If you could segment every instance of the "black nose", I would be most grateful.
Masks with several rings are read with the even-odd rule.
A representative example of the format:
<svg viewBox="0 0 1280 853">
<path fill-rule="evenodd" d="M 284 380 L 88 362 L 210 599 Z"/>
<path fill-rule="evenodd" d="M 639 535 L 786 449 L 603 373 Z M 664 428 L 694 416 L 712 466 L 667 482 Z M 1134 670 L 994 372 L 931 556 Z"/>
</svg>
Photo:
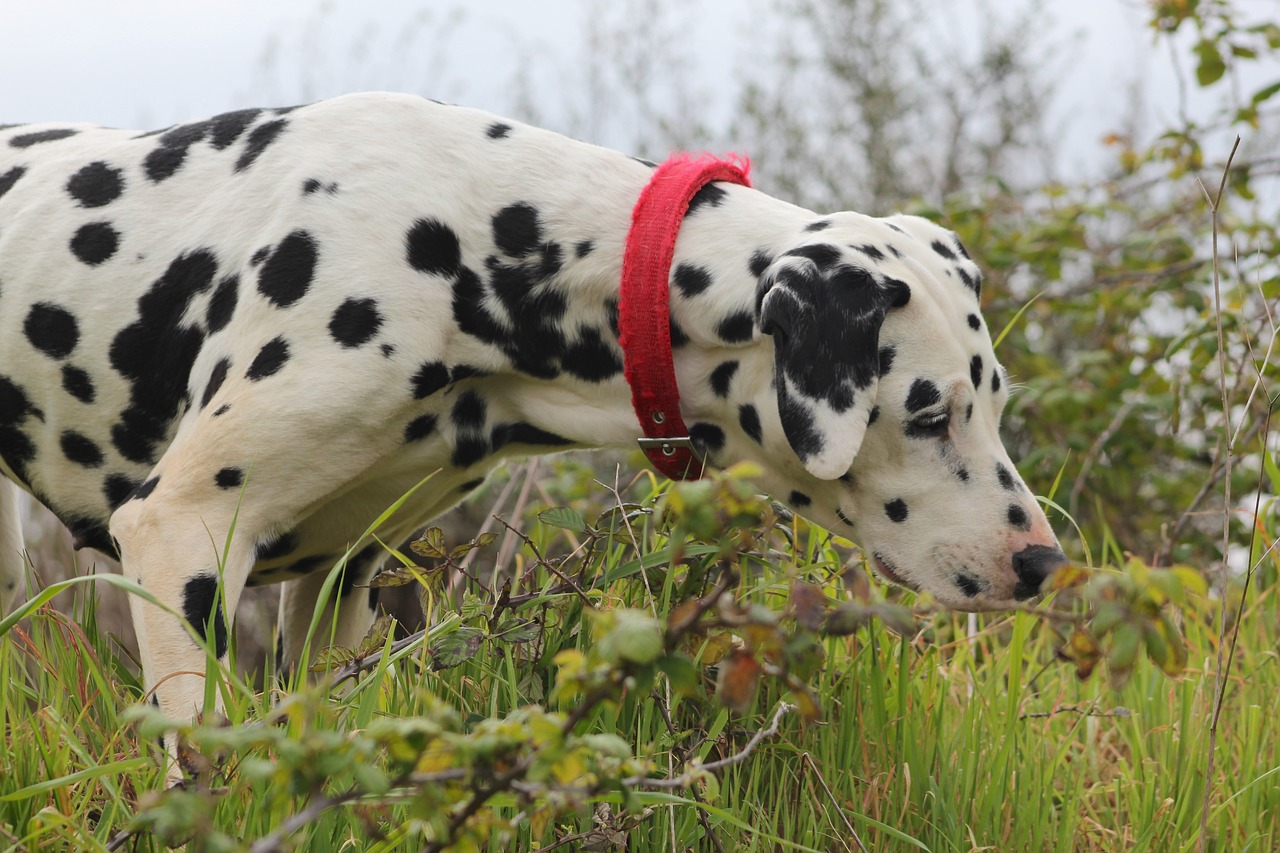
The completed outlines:
<svg viewBox="0 0 1280 853">
<path fill-rule="evenodd" d="M 1067 562 L 1064 554 L 1058 548 L 1040 545 L 1031 545 L 1013 555 L 1012 561 L 1014 571 L 1019 580 L 1014 592 L 1015 599 L 1026 600 L 1037 595 L 1044 580 L 1057 569 Z"/>
</svg>

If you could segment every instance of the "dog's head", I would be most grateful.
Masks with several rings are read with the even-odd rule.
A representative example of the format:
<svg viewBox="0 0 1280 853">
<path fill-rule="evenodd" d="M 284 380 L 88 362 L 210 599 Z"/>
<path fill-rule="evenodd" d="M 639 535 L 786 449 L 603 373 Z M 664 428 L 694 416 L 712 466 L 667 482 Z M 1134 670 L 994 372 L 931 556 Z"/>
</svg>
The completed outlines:
<svg viewBox="0 0 1280 853">
<path fill-rule="evenodd" d="M 794 456 L 764 461 L 769 473 L 785 480 L 797 509 L 834 530 L 851 532 L 887 580 L 930 592 L 946 606 L 968 610 L 1000 608 L 1035 595 L 1043 579 L 1065 560 L 1047 520 L 1006 453 L 997 430 L 1010 390 L 979 309 L 980 273 L 953 234 L 923 219 L 902 215 L 880 220 L 847 213 L 826 218 L 824 227 L 775 259 L 759 278 L 757 308 L 760 330 L 773 339 L 777 424 Z"/>
</svg>

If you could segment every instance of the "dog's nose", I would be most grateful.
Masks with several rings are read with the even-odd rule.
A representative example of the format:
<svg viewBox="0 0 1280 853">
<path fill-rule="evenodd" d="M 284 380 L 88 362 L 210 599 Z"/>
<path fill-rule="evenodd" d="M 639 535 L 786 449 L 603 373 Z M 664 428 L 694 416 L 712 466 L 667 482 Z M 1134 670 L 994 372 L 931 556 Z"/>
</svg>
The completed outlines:
<svg viewBox="0 0 1280 853">
<path fill-rule="evenodd" d="M 1059 548 L 1033 544 L 1014 554 L 1012 559 L 1013 569 L 1019 581 L 1013 593 L 1017 600 L 1026 600 L 1037 595 L 1044 580 L 1068 561 Z"/>
</svg>

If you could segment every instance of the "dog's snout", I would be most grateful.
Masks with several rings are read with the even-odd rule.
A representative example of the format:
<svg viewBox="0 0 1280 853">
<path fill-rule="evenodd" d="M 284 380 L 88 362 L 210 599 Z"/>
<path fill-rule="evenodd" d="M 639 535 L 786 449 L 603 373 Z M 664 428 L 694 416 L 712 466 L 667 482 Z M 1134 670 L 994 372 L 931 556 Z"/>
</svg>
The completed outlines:
<svg viewBox="0 0 1280 853">
<path fill-rule="evenodd" d="M 1019 581 L 1013 593 L 1017 600 L 1026 600 L 1037 595 L 1044 580 L 1057 569 L 1067 562 L 1065 555 L 1056 547 L 1040 545 L 1031 545 L 1014 554 L 1012 559 L 1013 569 Z"/>
</svg>

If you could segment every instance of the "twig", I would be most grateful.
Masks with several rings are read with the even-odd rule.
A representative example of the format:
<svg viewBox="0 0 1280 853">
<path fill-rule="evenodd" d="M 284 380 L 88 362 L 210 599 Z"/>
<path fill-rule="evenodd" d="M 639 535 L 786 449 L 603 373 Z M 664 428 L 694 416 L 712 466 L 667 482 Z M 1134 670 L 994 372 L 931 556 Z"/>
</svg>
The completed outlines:
<svg viewBox="0 0 1280 853">
<path fill-rule="evenodd" d="M 740 751 L 713 762 L 697 765 L 679 776 L 660 779 L 653 779 L 640 776 L 627 777 L 623 784 L 652 790 L 661 790 L 690 787 L 704 774 L 719 771 L 742 762 L 767 738 L 775 736 L 778 732 L 783 717 L 796 709 L 796 705 L 784 702 L 778 706 L 769 726 L 756 732 L 748 742 Z"/>
<path fill-rule="evenodd" d="M 511 514 L 512 518 L 517 520 L 521 518 L 528 500 L 535 479 L 539 461 L 538 457 L 532 457 L 524 466 L 525 475 L 522 487 Z M 501 543 L 498 554 L 494 562 L 492 583 L 495 589 L 498 585 L 498 577 L 512 557 L 516 549 L 517 530 L 504 522 L 509 531 Z"/>
<path fill-rule="evenodd" d="M 1073 485 L 1069 495 L 1068 506 L 1072 515 L 1077 515 L 1079 497 L 1083 490 L 1085 482 L 1093 466 L 1101 455 L 1103 449 L 1136 406 L 1135 400 L 1130 400 L 1121 406 L 1116 412 L 1108 426 L 1100 433 L 1088 452 L 1081 466 L 1080 471 Z"/>
<path fill-rule="evenodd" d="M 291 834 L 312 822 L 327 810 L 344 805 L 366 796 L 368 792 L 357 786 L 339 794 L 317 796 L 310 801 L 307 807 L 292 816 L 271 833 L 256 840 L 249 848 L 250 853 L 275 853 L 291 848 L 285 846 L 285 841 Z M 420 786 L 464 779 L 468 773 L 465 769 L 457 768 L 433 773 L 420 773 L 407 775 L 393 783 L 393 787 L 402 787 L 408 785 Z"/>
<path fill-rule="evenodd" d="M 815 763 L 808 752 L 803 752 L 802 761 L 808 764 L 814 773 L 820 784 L 843 821 L 850 836 L 863 853 L 868 853 L 867 849 L 861 840 L 849 819 Z"/>
<path fill-rule="evenodd" d="M 725 849 L 715 832 L 703 809 L 694 809 L 705 834 L 711 841 L 718 853 L 726 853 Z M 677 736 L 677 730 L 671 717 L 667 699 L 656 692 L 652 693 L 657 700 L 657 706 L 668 731 L 673 737 Z M 691 788 L 690 795 L 696 803 L 703 804 L 704 800 L 696 790 Z"/>
<path fill-rule="evenodd" d="M 1049 718 L 1062 713 L 1076 713 L 1083 716 L 1099 718 L 1117 717 L 1122 718 L 1132 717 L 1133 713 L 1130 709 L 1119 707 L 1112 711 L 1102 712 L 1093 710 L 1095 703 L 1083 705 L 1058 706 L 1047 712 L 1028 712 L 1019 716 L 1019 720 L 1039 718 Z"/>
<path fill-rule="evenodd" d="M 1231 436 L 1231 417 L 1227 392 L 1226 357 L 1221 298 L 1221 281 L 1218 258 L 1219 226 L 1219 211 L 1235 154 L 1242 140 L 1237 136 L 1222 174 L 1217 196 L 1209 200 L 1212 225 L 1212 244 L 1214 299 L 1218 349 L 1219 378 L 1224 424 L 1224 436 Z M 1205 785 L 1197 849 L 1199 853 L 1204 853 L 1207 844 L 1209 810 L 1214 788 L 1213 776 L 1215 767 L 1218 715 L 1215 711 L 1211 721 L 1209 731 L 1209 747 L 1205 776 Z M 1233 447 L 1229 439 L 1224 447 L 1224 499 L 1222 556 L 1224 568 L 1224 577 L 1230 542 L 1231 504 L 1231 478 Z M 1225 637 L 1228 597 L 1224 594 L 1221 600 L 1219 620 L 1219 640 L 1217 649 L 1215 695 L 1220 706 L 1222 693 L 1225 688 L 1225 678 L 1223 650 Z"/>
</svg>

